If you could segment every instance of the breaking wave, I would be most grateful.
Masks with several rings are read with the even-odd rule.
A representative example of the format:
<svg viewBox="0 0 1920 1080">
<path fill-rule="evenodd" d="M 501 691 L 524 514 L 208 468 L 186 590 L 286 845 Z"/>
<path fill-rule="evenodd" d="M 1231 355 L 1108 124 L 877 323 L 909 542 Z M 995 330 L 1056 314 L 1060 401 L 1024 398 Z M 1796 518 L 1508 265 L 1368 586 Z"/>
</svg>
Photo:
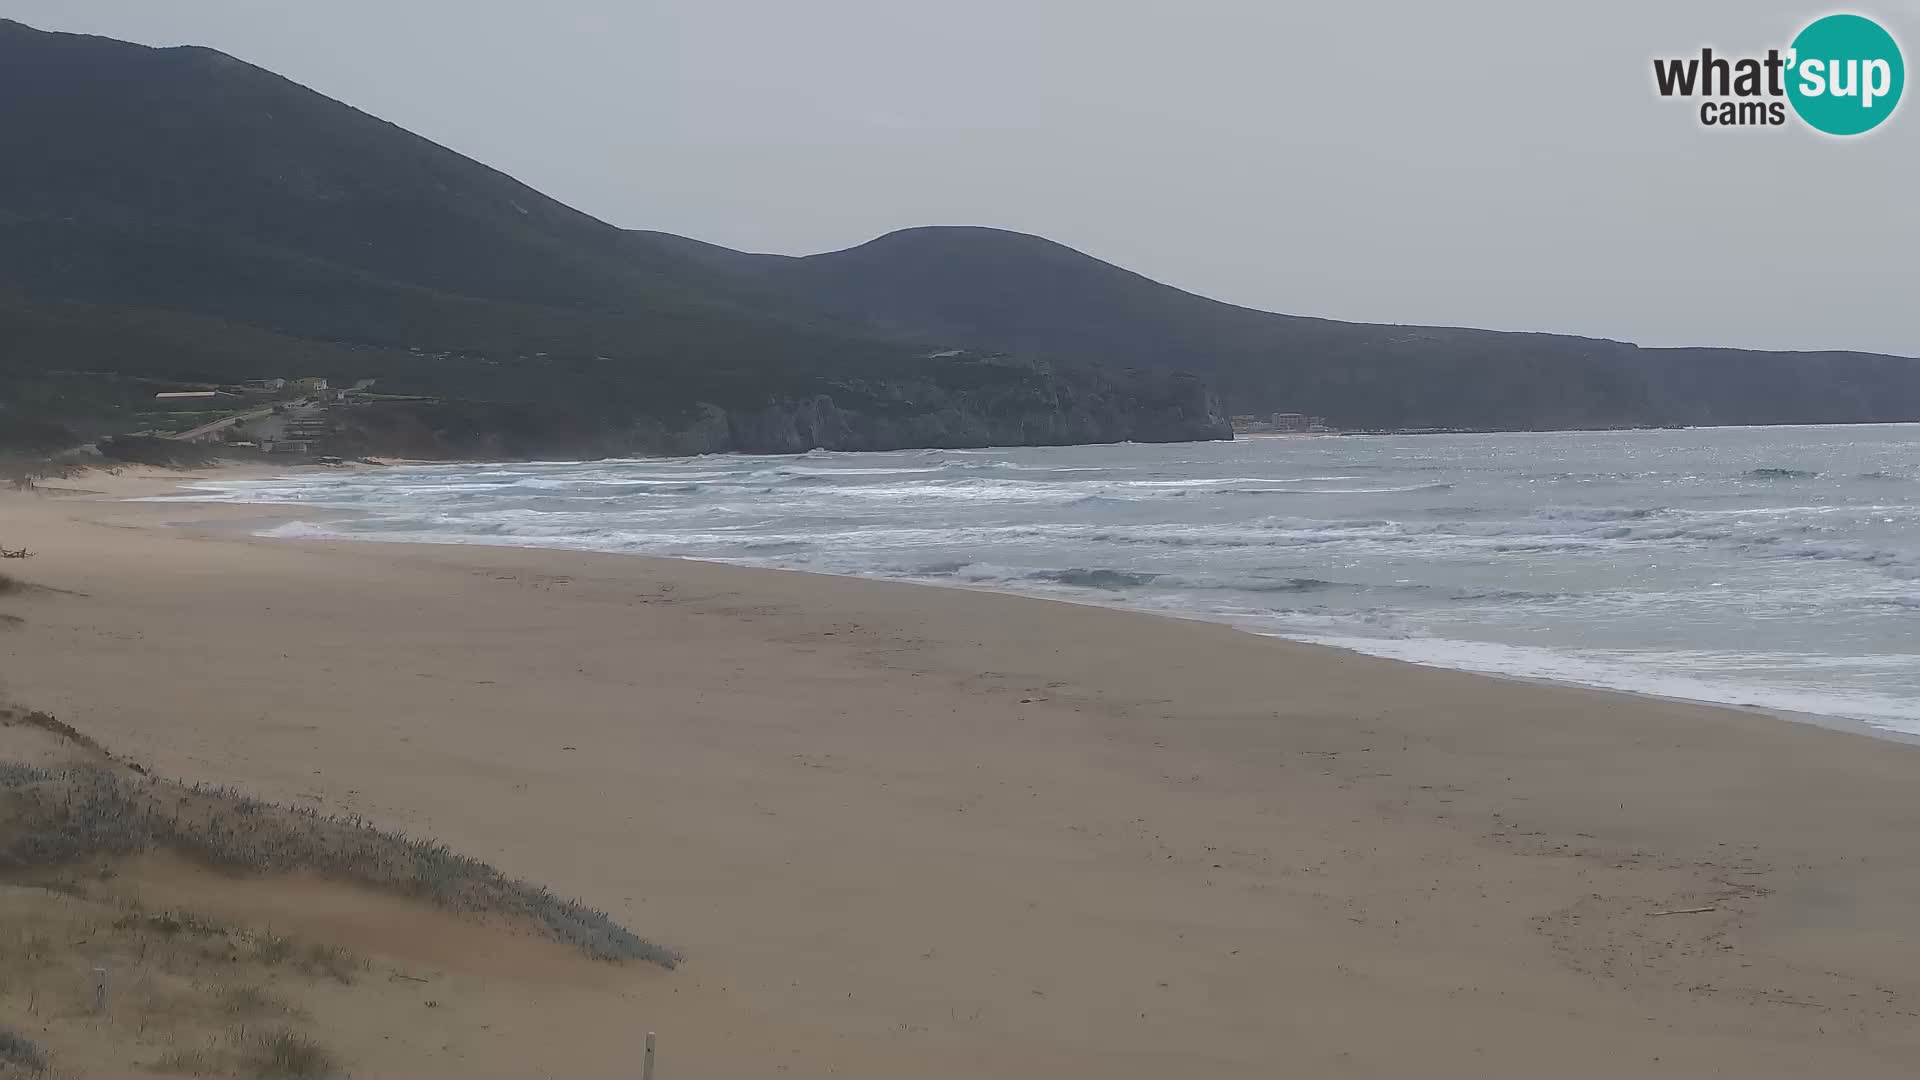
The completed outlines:
<svg viewBox="0 0 1920 1080">
<path fill-rule="evenodd" d="M 684 557 L 1001 589 L 1226 621 L 1264 633 L 1331 642 L 1406 659 L 1661 692 L 1802 707 L 1920 731 L 1886 702 L 1920 699 L 1920 593 L 1920 428 L 1855 426 L 1843 429 L 1766 429 L 1266 440 L 1211 445 L 1014 448 L 426 466 L 201 483 L 193 499 L 284 506 L 294 520 L 267 530 L 272 536 L 531 546 Z"/>
</svg>

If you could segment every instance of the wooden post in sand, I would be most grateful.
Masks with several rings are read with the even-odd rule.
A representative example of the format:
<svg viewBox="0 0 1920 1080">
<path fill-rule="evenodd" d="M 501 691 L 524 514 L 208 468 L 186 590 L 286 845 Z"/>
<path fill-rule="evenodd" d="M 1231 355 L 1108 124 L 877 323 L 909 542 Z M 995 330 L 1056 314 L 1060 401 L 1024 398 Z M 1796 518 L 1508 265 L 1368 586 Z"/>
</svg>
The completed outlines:
<svg viewBox="0 0 1920 1080">
<path fill-rule="evenodd" d="M 656 1036 L 654 1032 L 648 1031 L 645 1037 L 645 1046 L 643 1064 L 643 1080 L 653 1080 L 655 1064 L 655 1050 Z"/>
<path fill-rule="evenodd" d="M 106 1010 L 107 998 L 107 969 L 103 967 L 93 968 L 93 1012 L 97 1014 L 104 1014 Z"/>
</svg>

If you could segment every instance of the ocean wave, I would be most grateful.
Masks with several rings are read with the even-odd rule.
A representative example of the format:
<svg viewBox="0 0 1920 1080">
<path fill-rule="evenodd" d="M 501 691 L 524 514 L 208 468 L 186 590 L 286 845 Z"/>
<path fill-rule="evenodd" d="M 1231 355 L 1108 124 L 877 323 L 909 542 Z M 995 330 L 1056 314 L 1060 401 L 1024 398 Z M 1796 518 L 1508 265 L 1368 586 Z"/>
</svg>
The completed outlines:
<svg viewBox="0 0 1920 1080">
<path fill-rule="evenodd" d="M 533 488 L 572 487 L 603 485 L 621 486 L 657 484 L 680 484 L 706 480 L 724 480 L 740 476 L 743 470 L 674 470 L 667 472 L 637 473 L 631 470 L 602 470 L 583 473 L 570 472 L 562 475 L 548 476 L 523 475 L 516 477 L 516 485 Z"/>
<path fill-rule="evenodd" d="M 749 542 L 742 545 L 740 550 L 760 555 L 786 553 L 795 553 L 814 549 L 818 546 L 810 541 L 787 539 L 777 539 Z"/>
<path fill-rule="evenodd" d="M 1886 571 L 1899 578 L 1920 578 L 1920 558 L 1913 552 L 1885 549 L 1862 544 L 1806 544 L 1802 546 L 1776 549 L 1777 557 L 1825 561 L 1841 561 L 1858 563 Z"/>
<path fill-rule="evenodd" d="M 1774 669 L 1795 662 L 1794 655 L 1734 655 L 1676 650 L 1661 652 L 1559 648 L 1404 635 L 1379 637 L 1344 634 L 1282 634 L 1276 635 L 1424 665 L 1591 686 L 1659 696 L 1741 706 L 1754 706 L 1801 714 L 1846 717 L 1894 731 L 1920 734 L 1920 702 L 1906 696 L 1832 686 L 1757 683 L 1747 678 L 1702 676 L 1701 671 Z"/>
<path fill-rule="evenodd" d="M 1522 590 L 1494 588 L 1490 589 L 1475 589 L 1468 588 L 1453 590 L 1451 599 L 1464 602 L 1520 603 L 1527 604 L 1562 601 L 1569 599 L 1569 594 L 1557 592 L 1537 592 Z"/>
<path fill-rule="evenodd" d="M 1077 467 L 1071 466 L 1039 466 L 1025 465 L 1003 460 L 990 460 L 986 461 L 965 461 L 945 463 L 941 468 L 945 470 L 972 471 L 1000 471 L 1046 473 L 1103 473 L 1112 471 L 1092 466 Z"/>
<path fill-rule="evenodd" d="M 1355 583 L 1329 580 L 1311 577 L 1290 577 L 1278 580 L 1244 579 L 1222 583 L 1222 587 L 1257 593 L 1314 593 L 1338 591 L 1366 591 L 1370 586 Z"/>
<path fill-rule="evenodd" d="M 734 485 L 712 484 L 705 489 L 710 493 L 770 496 L 811 506 L 829 502 L 860 504 L 892 504 L 900 513 L 916 513 L 916 503 L 1007 502 L 1066 504 L 1086 498 L 1089 493 L 1081 487 L 1030 480 L 978 477 L 939 477 L 907 483 L 884 482 L 852 484 L 834 483 L 831 477 L 768 470 L 750 474 Z"/>
<path fill-rule="evenodd" d="M 1489 545 L 1489 550 L 1497 554 L 1534 554 L 1580 552 L 1590 552 L 1604 549 L 1606 543 L 1601 539 L 1502 542 Z"/>
<path fill-rule="evenodd" d="M 652 497 L 699 493 L 711 485 L 690 481 L 648 480 L 591 480 L 587 481 L 564 481 L 524 482 L 515 486 L 561 498 L 570 496 L 598 500 L 616 499 L 629 496 L 645 496 Z"/>
<path fill-rule="evenodd" d="M 1289 477 L 1234 477 L 1192 478 L 1172 480 L 1132 480 L 1119 482 L 1124 486 L 1145 488 L 1182 487 L 1204 488 L 1238 484 L 1268 484 L 1326 482 L 1360 479 L 1358 475 L 1328 475 L 1324 476 Z"/>
<path fill-rule="evenodd" d="M 1140 573 L 1099 568 L 1072 568 L 1063 570 L 1046 570 L 1030 572 L 1024 575 L 1025 580 L 1050 582 L 1058 584 L 1103 589 L 1120 589 L 1137 587 L 1150 584 L 1162 575 L 1154 573 Z"/>
<path fill-rule="evenodd" d="M 1653 474 L 1641 472 L 1612 472 L 1602 473 L 1559 471 L 1558 472 L 1526 473 L 1522 478 L 1530 480 L 1543 480 L 1560 483 L 1603 484 L 1619 484 L 1645 478 Z"/>
<path fill-rule="evenodd" d="M 1267 595 L 1423 595 L 1446 601 L 1485 603 L 1529 603 L 1565 599 L 1565 594 L 1506 589 L 1440 589 L 1430 585 L 1410 583 L 1371 583 L 1292 575 L 1271 576 L 1237 573 L 1220 576 L 1098 567 L 1028 570 L 968 562 L 950 562 L 915 567 L 915 576 L 964 576 L 976 583 L 1002 583 L 1035 582 L 1107 590 L 1149 588 L 1162 591 Z"/>
<path fill-rule="evenodd" d="M 1912 500 L 1920 443 L 1906 433 L 1880 446 L 1851 427 L 1827 442 L 1735 435 L 1708 453 L 1695 444 L 1720 436 L 1633 435 L 1356 440 L 1176 447 L 936 450 L 865 454 L 748 455 L 479 467 L 452 465 L 205 483 L 187 498 L 293 506 L 303 519 L 275 535 L 603 550 L 961 584 L 1217 619 L 1290 636 L 1368 636 L 1418 650 L 1431 638 L 1633 642 L 1619 657 L 1618 679 L 1688 663 L 1726 679 L 1892 687 L 1920 701 L 1920 669 L 1901 640 L 1889 642 L 1879 667 L 1832 653 L 1870 651 L 1920 609 L 1920 505 Z M 1732 639 L 1780 646 L 1764 668 L 1746 658 L 1658 652 L 1668 644 Z M 1794 466 L 1749 469 L 1755 457 Z"/>
<path fill-rule="evenodd" d="M 1537 512 L 1534 516 L 1547 520 L 1556 521 L 1563 520 L 1601 522 L 1643 520 L 1662 516 L 1672 513 L 1666 506 L 1650 507 L 1551 507 Z"/>
<path fill-rule="evenodd" d="M 794 478 L 814 478 L 831 479 L 847 477 L 884 476 L 922 474 L 936 474 L 958 466 L 939 465 L 928 467 L 885 467 L 810 469 L 791 467 L 781 467 L 770 471 L 773 475 Z"/>
<path fill-rule="evenodd" d="M 1237 574 L 1218 577 L 1167 574 L 1161 575 L 1155 584 L 1189 590 L 1233 592 L 1256 594 L 1307 594 L 1385 592 L 1425 590 L 1427 586 L 1411 585 L 1372 585 L 1356 582 L 1332 580 L 1308 576 L 1262 576 Z"/>
<path fill-rule="evenodd" d="M 1319 495 L 1347 495 L 1402 494 L 1445 491 L 1452 490 L 1454 484 L 1441 482 L 1394 487 L 1374 488 L 1228 488 L 1222 490 L 1234 494 L 1308 496 Z"/>
<path fill-rule="evenodd" d="M 974 565 L 973 560 L 950 560 L 946 561 L 917 565 L 903 571 L 910 576 L 953 576 Z"/>
<path fill-rule="evenodd" d="M 656 487 L 628 502 L 622 497 L 581 498 L 549 493 L 522 496 L 519 506 L 480 503 L 457 506 L 402 499 L 376 514 L 378 530 L 434 529 L 495 535 L 557 535 L 577 532 L 587 541 L 599 529 L 629 527 L 638 521 L 657 526 L 661 541 L 744 543 L 767 531 L 770 523 L 800 514 L 815 522 L 813 538 L 830 547 L 901 547 L 962 541 L 975 544 L 1054 543 L 1227 550 L 1257 548 L 1345 550 L 1354 554 L 1425 550 L 1434 556 L 1600 552 L 1636 547 L 1721 545 L 1728 553 L 1856 561 L 1897 569 L 1913 561 L 1903 552 L 1833 544 L 1841 519 L 1807 521 L 1762 514 L 1756 522 L 1716 515 L 1694 520 L 1656 508 L 1592 508 L 1571 513 L 1553 508 L 1521 519 L 1420 521 L 1377 518 L 1325 519 L 1279 515 L 1248 520 L 1115 523 L 1046 520 L 1048 514 L 1075 513 L 1075 505 L 1127 501 L 1102 494 L 1077 495 L 1057 487 L 948 486 L 925 486 L 918 493 L 931 501 L 1046 507 L 1033 521 L 965 527 L 907 525 L 916 518 L 943 513 L 926 506 L 892 506 L 891 486 L 869 487 L 833 502 L 873 504 L 872 510 L 835 509 L 816 500 L 758 504 L 751 489 L 729 488 L 725 495 L 682 506 L 655 498 Z M 437 508 L 431 518 L 393 511 L 402 506 Z M 712 534 L 714 524 L 728 522 L 726 533 Z M 361 502 L 356 507 L 366 512 L 376 503 Z"/>
</svg>

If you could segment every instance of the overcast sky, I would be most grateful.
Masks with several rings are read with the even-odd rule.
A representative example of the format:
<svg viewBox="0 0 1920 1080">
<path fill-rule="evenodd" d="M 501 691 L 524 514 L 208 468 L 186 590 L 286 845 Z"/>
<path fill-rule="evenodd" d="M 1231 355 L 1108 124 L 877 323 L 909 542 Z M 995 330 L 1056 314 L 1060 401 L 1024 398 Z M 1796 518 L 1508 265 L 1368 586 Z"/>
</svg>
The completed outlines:
<svg viewBox="0 0 1920 1080">
<path fill-rule="evenodd" d="M 259 64 L 501 169 L 618 226 L 661 229 L 748 250 L 800 254 L 851 246 L 898 227 L 973 223 L 1037 233 L 1186 289 L 1253 307 L 1334 318 L 1571 332 L 1661 344 L 1858 348 L 1920 356 L 1920 100 L 1907 100 L 1882 130 L 1850 141 L 1819 137 L 1803 127 L 1720 130 L 1701 127 L 1694 106 L 1653 94 L 1651 58 L 1783 47 L 1826 3 L 1514 0 L 1510 3 L 1061 0 L 662 2 L 627 0 L 0 0 L 0 14 L 46 29 L 96 33 L 156 45 L 202 43 Z M 1920 0 L 1878 0 L 1860 8 L 1901 37 L 1911 64 L 1920 40 Z"/>
</svg>

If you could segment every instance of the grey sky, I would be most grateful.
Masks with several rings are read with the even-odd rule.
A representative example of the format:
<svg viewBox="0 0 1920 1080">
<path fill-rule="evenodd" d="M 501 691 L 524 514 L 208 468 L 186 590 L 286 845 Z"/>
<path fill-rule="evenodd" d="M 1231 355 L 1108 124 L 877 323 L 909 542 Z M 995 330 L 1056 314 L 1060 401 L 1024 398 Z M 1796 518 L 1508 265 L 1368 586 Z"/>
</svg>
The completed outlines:
<svg viewBox="0 0 1920 1080">
<path fill-rule="evenodd" d="M 1725 2 L 1127 2 L 1123 0 L 690 2 L 443 0 L 0 0 L 0 13 L 42 28 L 97 33 L 153 44 L 203 43 L 264 66 L 506 171 L 564 201 L 621 226 L 664 229 L 747 250 L 804 253 L 850 246 L 900 226 L 975 223 L 1038 233 L 1180 287 L 1252 307 L 1337 318 L 1574 332 L 1661 344 L 1855 348 L 1920 355 L 1920 90 L 1875 134 L 1850 140 L 1823 139 L 1802 127 L 1707 130 L 1689 104 L 1652 93 L 1651 57 L 1782 48 L 1825 3 Z M 1903 42 L 1911 66 L 1920 47 L 1920 0 L 1880 0 L 1850 9 L 1879 18 Z"/>
</svg>

